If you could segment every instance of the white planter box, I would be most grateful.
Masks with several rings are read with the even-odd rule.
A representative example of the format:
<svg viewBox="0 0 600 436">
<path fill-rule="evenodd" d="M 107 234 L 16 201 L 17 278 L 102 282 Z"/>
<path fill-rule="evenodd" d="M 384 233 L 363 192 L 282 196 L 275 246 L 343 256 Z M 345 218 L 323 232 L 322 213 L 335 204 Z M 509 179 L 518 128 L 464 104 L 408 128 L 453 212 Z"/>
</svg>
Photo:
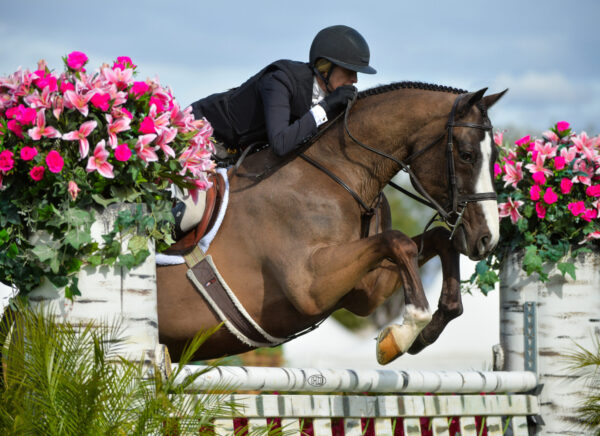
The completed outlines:
<svg viewBox="0 0 600 436">
<path fill-rule="evenodd" d="M 80 272 L 78 285 L 82 295 L 74 297 L 72 301 L 64 297 L 64 289 L 57 289 L 49 282 L 30 293 L 30 303 L 48 305 L 61 321 L 67 321 L 74 325 L 103 322 L 112 323 L 116 321 L 120 323 L 124 335 L 125 343 L 120 354 L 127 359 L 138 361 L 142 359 L 149 364 L 155 362 L 158 340 L 157 296 L 156 279 L 155 252 L 153 243 L 148 245 L 150 255 L 142 264 L 130 270 L 124 267 L 102 267 L 98 268 L 86 267 Z M 93 240 L 100 242 L 102 234 L 109 232 L 119 211 L 132 206 L 119 204 L 109 207 L 100 215 L 92 226 L 91 231 Z"/>
<path fill-rule="evenodd" d="M 568 363 L 564 355 L 577 351 L 576 343 L 590 350 L 594 350 L 593 333 L 600 333 L 600 254 L 592 253 L 578 256 L 576 264 L 576 281 L 569 276 L 565 278 L 558 270 L 547 268 L 551 279 L 545 283 L 541 282 L 536 274 L 528 277 L 521 267 L 522 254 L 514 254 L 509 257 L 500 274 L 500 337 L 504 355 L 504 370 L 526 370 L 525 340 L 527 324 L 524 317 L 525 305 L 534 306 L 536 320 L 533 324 L 535 335 L 530 337 L 534 352 L 533 358 L 537 361 L 538 382 L 543 385 L 540 396 L 541 414 L 546 424 L 541 429 L 541 435 L 578 435 L 585 434 L 575 418 L 575 409 L 584 398 L 586 387 L 583 379 L 574 377 L 572 372 L 567 369 Z"/>
</svg>

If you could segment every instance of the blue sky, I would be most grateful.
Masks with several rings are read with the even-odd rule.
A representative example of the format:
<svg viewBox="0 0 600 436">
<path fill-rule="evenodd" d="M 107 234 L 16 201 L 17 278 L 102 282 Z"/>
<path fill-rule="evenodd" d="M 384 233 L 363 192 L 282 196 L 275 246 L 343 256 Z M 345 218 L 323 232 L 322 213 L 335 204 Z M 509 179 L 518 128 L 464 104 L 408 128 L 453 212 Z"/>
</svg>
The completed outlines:
<svg viewBox="0 0 600 436">
<path fill-rule="evenodd" d="M 376 76 L 359 76 L 359 89 L 400 80 L 415 80 L 474 90 L 487 86 L 493 93 L 510 87 L 509 92 L 491 113 L 494 124 L 500 128 L 529 129 L 534 134 L 542 132 L 553 122 L 565 119 L 577 129 L 599 134 L 600 94 L 600 34 L 597 30 L 600 1 L 459 1 L 318 1 L 175 1 L 47 1 L 31 0 L 26 2 L 4 2 L 0 19 L 0 75 L 8 74 L 19 66 L 34 68 L 39 58 L 45 58 L 52 69 L 62 70 L 61 57 L 75 49 L 89 54 L 91 70 L 121 55 L 129 55 L 139 67 L 139 77 L 158 76 L 162 84 L 170 85 L 181 104 L 186 105 L 208 94 L 236 86 L 269 62 L 281 58 L 307 60 L 310 43 L 318 30 L 331 24 L 348 24 L 360 31 L 371 45 L 372 65 L 380 71 Z"/>
</svg>

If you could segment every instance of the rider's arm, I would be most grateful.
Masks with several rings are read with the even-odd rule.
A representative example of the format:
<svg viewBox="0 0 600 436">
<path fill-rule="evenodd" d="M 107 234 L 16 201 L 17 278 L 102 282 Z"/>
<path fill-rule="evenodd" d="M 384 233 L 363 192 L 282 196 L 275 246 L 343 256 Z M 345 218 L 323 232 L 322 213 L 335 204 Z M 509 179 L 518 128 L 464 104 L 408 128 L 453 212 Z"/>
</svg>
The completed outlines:
<svg viewBox="0 0 600 436">
<path fill-rule="evenodd" d="M 308 111 L 300 118 L 290 124 L 291 112 L 290 108 L 293 85 L 287 75 L 280 69 L 264 76 L 259 83 L 259 90 L 264 107 L 266 127 L 269 142 L 276 154 L 280 156 L 290 152 L 300 144 L 308 140 L 317 133 L 317 124 L 312 113 Z"/>
</svg>

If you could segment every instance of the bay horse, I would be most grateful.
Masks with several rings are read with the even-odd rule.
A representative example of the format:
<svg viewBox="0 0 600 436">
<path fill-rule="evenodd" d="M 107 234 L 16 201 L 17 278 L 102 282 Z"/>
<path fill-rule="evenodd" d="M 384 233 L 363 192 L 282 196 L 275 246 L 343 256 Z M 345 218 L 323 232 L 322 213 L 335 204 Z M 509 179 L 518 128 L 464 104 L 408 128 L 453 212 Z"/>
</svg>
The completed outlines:
<svg viewBox="0 0 600 436">
<path fill-rule="evenodd" d="M 289 338 L 314 326 L 337 309 L 344 308 L 360 316 L 366 316 L 395 292 L 401 290 L 405 302 L 403 323 L 386 326 L 377 338 L 376 353 L 379 364 L 386 364 L 405 353 L 416 353 L 436 340 L 448 322 L 462 313 L 460 286 L 459 253 L 474 259 L 485 258 L 495 247 L 499 237 L 498 213 L 493 184 L 493 165 L 498 153 L 494 146 L 487 111 L 505 92 L 484 96 L 486 89 L 471 93 L 447 87 L 411 82 L 399 82 L 361 92 L 344 119 L 337 120 L 315 141 L 298 155 L 281 162 L 276 170 L 261 178 L 239 177 L 230 171 L 230 196 L 228 209 L 220 229 L 208 250 L 221 275 L 258 326 L 274 337 Z M 185 343 L 199 331 L 218 325 L 221 321 L 186 277 L 187 265 L 158 267 L 158 312 L 160 341 L 167 346 L 173 359 L 177 360 Z M 448 226 L 432 228 L 413 238 L 391 228 L 390 210 L 385 200 L 378 202 L 382 190 L 401 169 L 408 171 L 414 186 L 437 210 Z M 241 353 L 255 347 L 242 342 L 226 329 L 221 327 L 198 352 L 195 358 L 204 359 Z M 418 267 L 436 255 L 441 259 L 443 275 L 442 293 L 435 313 L 431 313 L 419 274 Z M 252 173 L 277 160 L 268 148 L 247 157 L 237 173 Z M 372 221 L 370 237 L 361 237 L 361 222 L 375 210 L 381 217 L 378 227 Z"/>
</svg>

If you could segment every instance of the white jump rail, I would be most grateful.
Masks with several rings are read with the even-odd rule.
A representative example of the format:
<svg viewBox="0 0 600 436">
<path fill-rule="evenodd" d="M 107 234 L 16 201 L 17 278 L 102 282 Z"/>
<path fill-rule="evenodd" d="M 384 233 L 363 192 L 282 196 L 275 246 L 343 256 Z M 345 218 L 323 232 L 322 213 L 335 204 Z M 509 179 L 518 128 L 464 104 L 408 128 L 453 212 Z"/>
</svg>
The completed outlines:
<svg viewBox="0 0 600 436">
<path fill-rule="evenodd" d="M 343 418 L 344 435 L 363 435 L 361 418 L 373 418 L 374 431 L 377 436 L 394 434 L 394 425 L 400 421 L 406 436 L 422 435 L 420 418 L 429 418 L 433 435 L 440 436 L 449 435 L 449 423 L 452 418 L 458 418 L 461 436 L 477 436 L 476 417 L 481 417 L 489 436 L 503 435 L 505 430 L 510 428 L 514 436 L 528 436 L 527 416 L 539 415 L 538 397 L 530 393 L 537 385 L 536 376 L 530 372 L 429 371 L 356 370 L 243 367 L 221 367 L 212 369 L 198 377 L 191 388 L 197 394 L 226 386 L 230 390 L 260 392 L 260 393 L 234 393 L 229 399 L 238 405 L 236 412 L 215 421 L 216 435 L 234 435 L 234 418 L 247 418 L 250 431 L 267 427 L 267 419 L 279 418 L 286 434 L 301 434 L 301 421 L 310 417 L 314 436 L 332 436 L 332 418 Z M 180 378 L 207 370 L 203 366 L 186 366 Z M 266 394 L 272 392 L 300 392 L 295 394 Z M 351 395 L 359 393 L 376 395 Z"/>
</svg>

